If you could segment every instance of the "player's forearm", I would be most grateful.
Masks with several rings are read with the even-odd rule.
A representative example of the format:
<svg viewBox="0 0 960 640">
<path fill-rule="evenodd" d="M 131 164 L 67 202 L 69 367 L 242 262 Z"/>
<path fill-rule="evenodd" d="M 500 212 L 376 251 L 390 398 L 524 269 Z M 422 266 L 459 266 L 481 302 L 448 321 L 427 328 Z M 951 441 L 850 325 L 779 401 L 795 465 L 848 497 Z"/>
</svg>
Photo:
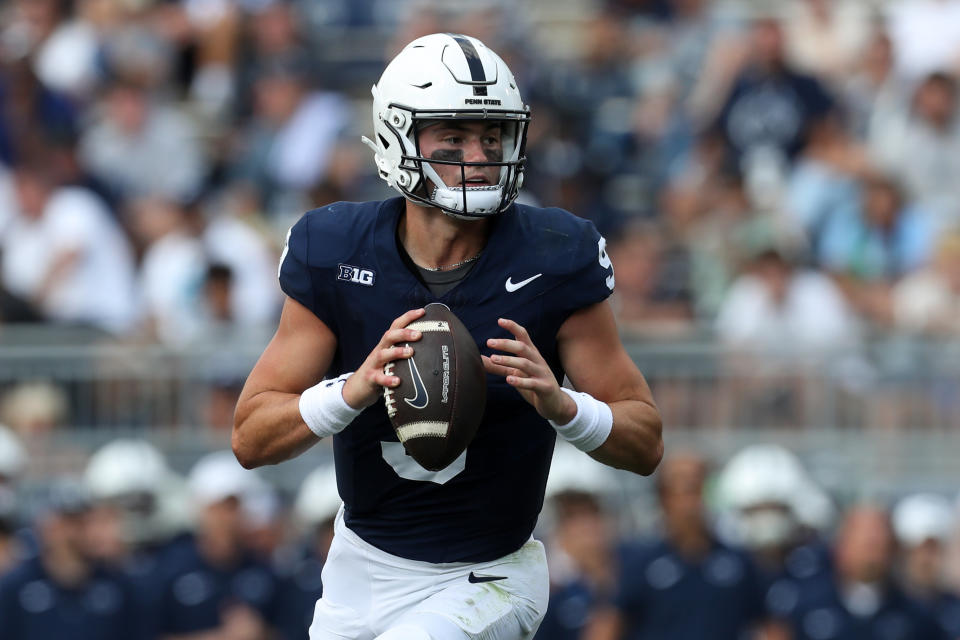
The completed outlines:
<svg viewBox="0 0 960 640">
<path fill-rule="evenodd" d="M 316 443 L 319 439 L 306 425 L 301 415 L 299 405 L 300 395 L 275 391 L 262 391 L 240 400 L 236 408 L 232 441 L 232 448 L 238 460 L 244 467 L 252 468 L 268 464 L 274 464 L 295 457 Z"/>
<path fill-rule="evenodd" d="M 588 453 L 595 459 L 610 466 L 631 471 L 643 475 L 649 475 L 656 469 L 663 455 L 662 424 L 660 413 L 654 405 L 643 401 L 633 400 L 624 400 L 609 403 L 613 416 L 613 427 L 606 441 L 598 448 Z"/>
</svg>

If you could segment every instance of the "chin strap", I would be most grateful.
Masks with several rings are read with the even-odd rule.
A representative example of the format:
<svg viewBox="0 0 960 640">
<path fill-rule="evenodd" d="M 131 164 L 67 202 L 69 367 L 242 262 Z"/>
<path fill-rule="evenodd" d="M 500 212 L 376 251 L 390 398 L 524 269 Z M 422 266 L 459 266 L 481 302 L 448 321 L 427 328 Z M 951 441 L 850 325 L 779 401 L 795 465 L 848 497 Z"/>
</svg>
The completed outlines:
<svg viewBox="0 0 960 640">
<path fill-rule="evenodd" d="M 436 186 L 430 198 L 445 208 L 471 214 L 495 214 L 502 199 L 503 191 L 503 184 L 478 187 L 469 187 L 465 186 L 454 188 L 446 186 L 432 166 L 427 163 L 423 163 L 423 174 Z"/>
</svg>

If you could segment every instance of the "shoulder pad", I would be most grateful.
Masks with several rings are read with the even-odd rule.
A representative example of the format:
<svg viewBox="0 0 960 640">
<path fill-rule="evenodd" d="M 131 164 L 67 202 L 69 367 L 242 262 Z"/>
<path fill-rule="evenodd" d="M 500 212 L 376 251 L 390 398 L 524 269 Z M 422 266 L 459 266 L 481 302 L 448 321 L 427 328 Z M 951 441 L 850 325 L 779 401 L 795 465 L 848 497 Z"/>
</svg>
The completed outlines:
<svg viewBox="0 0 960 640">
<path fill-rule="evenodd" d="M 614 289 L 613 267 L 606 251 L 606 241 L 592 222 L 559 208 L 541 208 L 518 205 L 514 215 L 518 216 L 524 246 L 531 248 L 533 255 L 529 257 L 536 263 L 538 269 L 555 276 L 568 287 L 579 292 L 576 298 L 581 300 L 584 306 L 605 299 Z"/>
<path fill-rule="evenodd" d="M 332 318 L 329 314 L 330 305 L 324 304 L 330 294 L 329 286 L 319 283 L 329 283 L 332 279 L 322 277 L 324 270 L 335 269 L 339 263 L 347 260 L 357 249 L 359 244 L 370 238 L 368 230 L 374 226 L 380 202 L 360 203 L 339 202 L 307 212 L 289 231 L 280 261 L 278 276 L 281 288 L 284 293 L 312 311 L 333 329 Z"/>
</svg>

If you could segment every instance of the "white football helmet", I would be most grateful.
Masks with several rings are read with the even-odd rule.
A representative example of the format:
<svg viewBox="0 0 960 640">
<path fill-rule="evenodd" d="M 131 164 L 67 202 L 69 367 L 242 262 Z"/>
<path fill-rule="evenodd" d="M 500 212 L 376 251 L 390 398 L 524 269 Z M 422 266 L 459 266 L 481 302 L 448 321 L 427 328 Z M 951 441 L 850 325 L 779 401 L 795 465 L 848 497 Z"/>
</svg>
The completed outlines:
<svg viewBox="0 0 960 640">
<path fill-rule="evenodd" d="M 323 523 L 334 519 L 342 503 L 338 490 L 335 470 L 333 465 L 317 467 L 303 480 L 294 503 L 294 513 L 300 523 L 308 527 L 316 527 Z"/>
<path fill-rule="evenodd" d="M 136 545 L 165 539 L 186 528 L 188 524 L 186 489 L 182 480 L 168 465 L 164 454 L 155 446 L 146 440 L 121 438 L 106 443 L 90 457 L 83 476 L 83 482 L 92 499 L 104 503 L 111 503 L 120 508 L 124 538 L 128 542 Z"/>
<path fill-rule="evenodd" d="M 386 67 L 378 83 L 372 87 L 374 139 L 362 138 L 374 152 L 379 176 L 410 200 L 462 219 L 478 219 L 502 213 L 517 196 L 523 181 L 527 128 L 530 118 L 529 109 L 523 102 L 512 73 L 500 57 L 475 38 L 456 34 L 432 34 L 412 41 Z M 498 162 L 467 162 L 451 160 L 431 160 L 421 155 L 417 134 L 424 126 L 438 120 L 489 120 L 501 122 L 502 160 Z M 497 185 L 473 187 L 445 185 L 430 163 L 458 165 L 464 178 L 468 166 L 500 166 L 500 176 Z"/>
</svg>

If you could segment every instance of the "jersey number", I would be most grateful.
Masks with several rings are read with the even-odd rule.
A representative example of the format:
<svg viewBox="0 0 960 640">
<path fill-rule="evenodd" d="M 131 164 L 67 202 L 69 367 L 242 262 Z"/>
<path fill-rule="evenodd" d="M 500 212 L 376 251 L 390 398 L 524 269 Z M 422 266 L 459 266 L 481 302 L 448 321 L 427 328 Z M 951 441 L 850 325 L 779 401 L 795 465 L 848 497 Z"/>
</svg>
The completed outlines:
<svg viewBox="0 0 960 640">
<path fill-rule="evenodd" d="M 382 456 L 400 477 L 409 480 L 431 482 L 438 484 L 445 484 L 464 470 L 466 461 L 467 451 L 462 452 L 449 466 L 437 472 L 429 471 L 418 464 L 412 457 L 408 455 L 400 442 L 381 441 Z"/>
<path fill-rule="evenodd" d="M 610 275 L 606 277 L 606 284 L 611 291 L 614 289 L 615 279 L 612 262 L 606 251 L 606 242 L 605 238 L 601 237 L 598 243 L 599 257 L 599 263 L 602 268 L 610 270 Z"/>
</svg>

